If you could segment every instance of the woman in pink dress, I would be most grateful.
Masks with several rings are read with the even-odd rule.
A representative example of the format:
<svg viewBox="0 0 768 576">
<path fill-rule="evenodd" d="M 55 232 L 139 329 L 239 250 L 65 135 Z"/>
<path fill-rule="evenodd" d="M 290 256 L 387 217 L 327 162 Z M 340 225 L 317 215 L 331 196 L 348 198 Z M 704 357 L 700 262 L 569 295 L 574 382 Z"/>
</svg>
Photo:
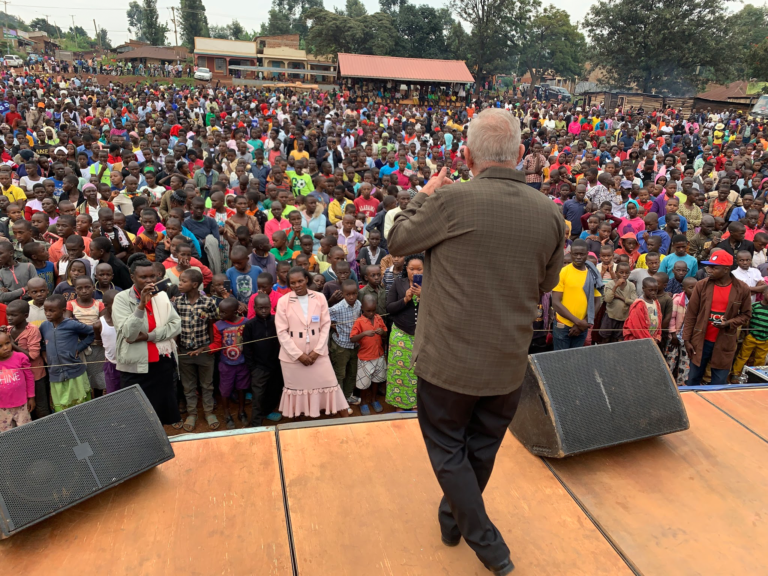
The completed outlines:
<svg viewBox="0 0 768 576">
<path fill-rule="evenodd" d="M 279 356 L 284 379 L 284 387 L 279 409 L 283 416 L 291 418 L 303 414 L 318 418 L 323 410 L 328 415 L 348 410 L 349 406 L 338 383 L 329 357 L 328 344 L 331 322 L 326 300 L 321 293 L 308 290 L 309 274 L 304 268 L 294 267 L 289 271 L 288 280 L 291 291 L 278 301 L 275 318 L 277 334 L 281 347 Z"/>
</svg>

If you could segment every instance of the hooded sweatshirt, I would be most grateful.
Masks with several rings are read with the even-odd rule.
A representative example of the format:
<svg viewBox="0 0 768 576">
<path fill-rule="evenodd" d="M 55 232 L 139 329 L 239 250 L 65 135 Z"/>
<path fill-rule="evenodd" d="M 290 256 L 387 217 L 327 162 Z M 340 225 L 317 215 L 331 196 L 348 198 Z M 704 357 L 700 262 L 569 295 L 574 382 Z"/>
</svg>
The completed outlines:
<svg viewBox="0 0 768 576">
<path fill-rule="evenodd" d="M 29 263 L 22 263 L 14 262 L 13 267 L 0 268 L 0 285 L 9 291 L 0 293 L 0 303 L 5 303 L 22 298 L 26 291 L 27 284 L 30 279 L 37 277 L 37 272 L 33 264 Z"/>
</svg>

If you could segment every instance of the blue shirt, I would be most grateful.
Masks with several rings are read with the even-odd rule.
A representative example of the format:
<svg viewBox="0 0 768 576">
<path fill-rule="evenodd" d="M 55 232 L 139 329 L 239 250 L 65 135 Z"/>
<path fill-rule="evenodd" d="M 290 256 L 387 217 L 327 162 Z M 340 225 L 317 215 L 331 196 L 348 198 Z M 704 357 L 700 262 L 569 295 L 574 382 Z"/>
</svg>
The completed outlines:
<svg viewBox="0 0 768 576">
<path fill-rule="evenodd" d="M 395 166 L 391 167 L 387 164 L 383 165 L 380 169 L 379 176 L 389 175 L 398 170 L 399 169 L 399 165 L 395 162 Z"/>
<path fill-rule="evenodd" d="M 242 272 L 238 270 L 233 266 L 226 271 L 226 275 L 231 283 L 233 296 L 240 302 L 248 304 L 251 296 L 257 292 L 257 282 L 258 276 L 264 271 L 259 267 L 251 264 L 249 272 Z"/>
<path fill-rule="evenodd" d="M 94 341 L 94 331 L 93 327 L 65 317 L 58 327 L 54 327 L 50 321 L 44 321 L 40 326 L 41 337 L 44 342 L 49 366 L 50 382 L 55 383 L 63 382 L 77 377 L 85 373 L 87 367 L 82 362 L 81 358 L 74 355 L 83 352 Z"/>
<path fill-rule="evenodd" d="M 680 232 L 683 233 L 687 232 L 688 229 L 687 220 L 683 215 L 678 214 L 680 221 Z M 662 216 L 662 217 L 658 219 L 659 224 L 659 228 L 662 229 L 666 226 L 666 216 Z"/>
<path fill-rule="evenodd" d="M 743 207 L 734 207 L 728 220 L 732 222 L 734 221 L 738 221 L 746 217 L 746 212 Z"/>
<path fill-rule="evenodd" d="M 664 230 L 660 230 L 649 231 L 645 230 L 637 233 L 636 237 L 638 242 L 639 250 L 641 254 L 649 252 L 647 246 L 643 238 L 643 236 L 647 231 L 649 236 L 659 236 L 662 242 L 660 250 L 660 253 L 665 254 L 669 251 L 670 241 L 671 241 L 669 236 Z"/>
<path fill-rule="evenodd" d="M 698 271 L 698 263 L 695 257 L 688 255 L 687 254 L 681 257 L 673 253 L 668 255 L 663 259 L 659 268 L 659 272 L 665 273 L 669 276 L 670 280 L 674 278 L 673 270 L 674 264 L 680 261 L 684 261 L 688 267 L 688 271 L 685 277 L 694 277 Z"/>
<path fill-rule="evenodd" d="M 184 237 L 189 238 L 196 250 L 197 252 L 196 258 L 202 255 L 201 248 L 199 242 L 193 233 L 189 230 L 186 227 L 182 226 L 182 230 L 181 232 Z"/>
<path fill-rule="evenodd" d="M 43 268 L 36 268 L 37 276 L 45 280 L 47 284 L 48 288 L 49 294 L 53 294 L 57 284 L 56 281 L 56 276 L 54 264 L 51 262 L 49 260 Z"/>
<path fill-rule="evenodd" d="M 586 201 L 581 203 L 574 199 L 568 199 L 563 205 L 563 214 L 566 220 L 568 220 L 571 224 L 571 234 L 574 235 L 581 234 L 582 230 L 581 217 L 585 214 L 587 203 Z"/>
</svg>

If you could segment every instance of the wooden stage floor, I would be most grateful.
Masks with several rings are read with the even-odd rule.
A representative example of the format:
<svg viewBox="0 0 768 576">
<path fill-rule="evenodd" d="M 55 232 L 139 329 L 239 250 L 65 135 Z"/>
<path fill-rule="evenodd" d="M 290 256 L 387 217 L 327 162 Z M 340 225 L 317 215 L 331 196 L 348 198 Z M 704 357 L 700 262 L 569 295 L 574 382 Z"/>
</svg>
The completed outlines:
<svg viewBox="0 0 768 576">
<path fill-rule="evenodd" d="M 0 563 L 10 574 L 72 576 L 85 574 L 156 575 L 442 576 L 489 575 L 465 543 L 449 549 L 441 545 L 435 513 L 440 495 L 415 418 L 389 416 L 264 429 L 250 434 L 219 433 L 173 444 L 176 459 L 1 542 Z M 768 574 L 768 389 L 682 393 L 692 427 L 689 431 L 561 460 L 546 460 L 530 455 L 509 433 L 503 443 L 485 497 L 487 511 L 509 543 L 519 575 L 688 575 L 737 576 Z"/>
</svg>

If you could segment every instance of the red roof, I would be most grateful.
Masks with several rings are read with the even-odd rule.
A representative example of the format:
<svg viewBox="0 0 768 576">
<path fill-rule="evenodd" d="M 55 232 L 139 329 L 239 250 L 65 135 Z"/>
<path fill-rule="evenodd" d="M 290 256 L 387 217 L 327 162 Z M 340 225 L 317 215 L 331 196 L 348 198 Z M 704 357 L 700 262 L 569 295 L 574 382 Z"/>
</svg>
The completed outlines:
<svg viewBox="0 0 768 576">
<path fill-rule="evenodd" d="M 341 77 L 374 78 L 391 80 L 410 81 L 452 82 L 471 83 L 475 81 L 464 61 L 451 60 L 420 59 L 339 53 L 337 58 Z"/>
</svg>

